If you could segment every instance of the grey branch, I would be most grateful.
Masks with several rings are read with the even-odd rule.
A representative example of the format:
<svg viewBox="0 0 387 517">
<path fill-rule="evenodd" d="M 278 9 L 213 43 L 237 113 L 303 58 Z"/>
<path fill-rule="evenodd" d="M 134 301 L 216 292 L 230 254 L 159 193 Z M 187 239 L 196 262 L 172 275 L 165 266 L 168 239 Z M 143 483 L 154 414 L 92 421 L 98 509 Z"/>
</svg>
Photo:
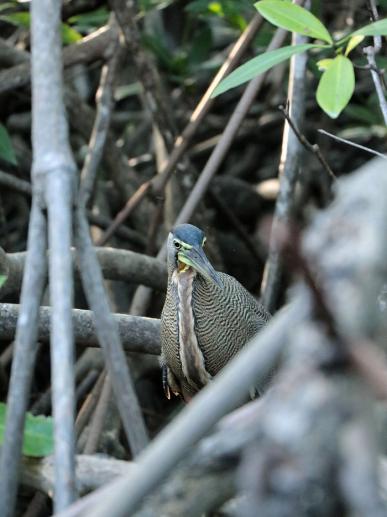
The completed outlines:
<svg viewBox="0 0 387 517">
<path fill-rule="evenodd" d="M 86 455 L 76 455 L 76 466 L 77 488 L 80 494 L 84 494 L 105 484 L 118 476 L 127 475 L 135 475 L 136 467 L 133 463 L 100 456 Z M 27 486 L 34 488 L 52 496 L 54 485 L 54 460 L 52 456 L 42 458 L 32 458 L 24 457 L 22 462 L 21 483 Z"/>
<path fill-rule="evenodd" d="M 79 63 L 89 63 L 101 58 L 106 59 L 111 55 L 116 39 L 116 33 L 107 27 L 104 27 L 82 39 L 82 41 L 66 47 L 63 52 L 63 63 L 66 68 Z M 31 67 L 26 53 L 25 58 L 25 62 L 0 72 L 0 93 L 4 93 L 19 87 L 26 86 L 30 82 L 31 76 Z M 17 54 L 20 60 L 21 56 L 19 51 Z"/>
<path fill-rule="evenodd" d="M 276 237 L 279 226 L 289 221 L 294 205 L 294 193 L 299 174 L 299 169 L 301 150 L 301 145 L 296 136 L 292 131 L 287 120 L 284 126 L 281 155 L 279 169 L 280 188 L 276 203 L 271 233 L 268 260 L 265 267 L 262 285 L 262 302 L 272 314 L 277 308 L 283 280 L 283 267 Z M 307 57 L 304 53 L 291 57 L 288 91 L 289 114 L 295 125 L 300 129 L 303 125 L 305 109 L 305 74 Z M 294 33 L 292 37 L 292 45 L 305 43 L 306 37 Z"/>
<path fill-rule="evenodd" d="M 160 353 L 159 333 L 160 324 L 159 320 L 150 318 L 138 317 L 121 314 L 115 314 L 113 317 L 119 331 L 125 350 L 129 352 L 142 353 L 157 355 Z M 75 341 L 81 345 L 86 346 L 99 346 L 92 312 L 87 310 L 73 309 L 72 314 L 72 322 L 74 330 Z M 19 315 L 19 305 L 5 303 L 0 305 L 0 340 L 10 340 L 14 339 L 17 319 Z M 41 307 L 39 311 L 39 318 L 38 339 L 43 342 L 48 342 L 50 337 L 50 322 L 52 309 L 49 307 Z"/>
<path fill-rule="evenodd" d="M 163 292 L 166 290 L 167 272 L 165 264 L 159 260 L 148 256 L 127 250 L 108 248 L 97 248 L 96 253 L 104 277 L 109 280 L 116 280 L 130 283 L 146 285 Z M 7 254 L 0 247 L 0 274 L 7 276 L 7 280 L 0 288 L 0 299 L 6 295 L 20 292 L 21 283 L 26 256 L 26 252 Z M 78 264 L 75 258 L 75 252 L 73 249 L 73 264 L 76 270 L 78 270 Z"/>
</svg>

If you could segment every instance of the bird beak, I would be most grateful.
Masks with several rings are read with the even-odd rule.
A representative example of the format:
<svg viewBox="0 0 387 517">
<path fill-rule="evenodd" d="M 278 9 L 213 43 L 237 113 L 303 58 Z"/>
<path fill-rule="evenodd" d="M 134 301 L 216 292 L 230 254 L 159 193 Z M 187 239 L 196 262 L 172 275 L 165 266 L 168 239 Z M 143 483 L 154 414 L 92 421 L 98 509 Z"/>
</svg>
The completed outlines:
<svg viewBox="0 0 387 517">
<path fill-rule="evenodd" d="M 183 263 L 191 267 L 209 281 L 217 285 L 221 288 L 223 288 L 223 286 L 219 276 L 212 266 L 201 247 L 193 247 L 190 249 L 184 249 L 178 252 L 178 260 Z"/>
</svg>

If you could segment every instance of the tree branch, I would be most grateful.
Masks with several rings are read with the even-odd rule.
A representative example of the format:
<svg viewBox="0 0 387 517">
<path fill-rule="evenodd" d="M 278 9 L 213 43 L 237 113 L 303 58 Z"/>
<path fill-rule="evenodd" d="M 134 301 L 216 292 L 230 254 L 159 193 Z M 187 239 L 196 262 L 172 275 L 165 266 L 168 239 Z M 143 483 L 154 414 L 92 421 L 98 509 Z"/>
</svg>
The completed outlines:
<svg viewBox="0 0 387 517">
<path fill-rule="evenodd" d="M 160 327 L 160 321 L 152 318 L 145 318 L 120 314 L 115 314 L 113 317 L 126 351 L 131 352 L 158 355 L 160 352 L 159 331 Z M 96 327 L 93 315 L 91 311 L 77 309 L 73 309 L 72 314 L 72 323 L 74 331 L 75 341 L 79 344 L 85 346 L 98 346 L 98 337 L 96 333 Z M 0 340 L 12 340 L 15 336 L 16 323 L 19 317 L 19 309 L 21 312 L 21 306 L 13 304 L 4 303 L 0 305 Z M 37 313 L 39 323 L 37 329 L 37 340 L 44 342 L 48 342 L 50 338 L 50 323 L 52 311 L 51 307 L 41 307 Z"/>
</svg>

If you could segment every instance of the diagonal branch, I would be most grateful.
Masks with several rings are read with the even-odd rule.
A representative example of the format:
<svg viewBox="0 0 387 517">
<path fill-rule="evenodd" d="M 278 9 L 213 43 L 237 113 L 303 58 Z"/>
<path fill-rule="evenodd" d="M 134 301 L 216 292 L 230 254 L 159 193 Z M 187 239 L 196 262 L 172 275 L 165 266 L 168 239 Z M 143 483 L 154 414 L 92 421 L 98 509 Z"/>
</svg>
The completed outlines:
<svg viewBox="0 0 387 517">
<path fill-rule="evenodd" d="M 0 513 L 5 517 L 12 517 L 16 497 L 25 415 L 37 346 L 36 342 L 38 330 L 39 306 L 45 283 L 46 273 L 46 222 L 41 209 L 34 200 L 29 223 L 28 252 L 23 277 L 20 312 L 17 322 L 11 377 L 7 401 L 7 418 L 1 455 L 0 470 Z"/>
</svg>

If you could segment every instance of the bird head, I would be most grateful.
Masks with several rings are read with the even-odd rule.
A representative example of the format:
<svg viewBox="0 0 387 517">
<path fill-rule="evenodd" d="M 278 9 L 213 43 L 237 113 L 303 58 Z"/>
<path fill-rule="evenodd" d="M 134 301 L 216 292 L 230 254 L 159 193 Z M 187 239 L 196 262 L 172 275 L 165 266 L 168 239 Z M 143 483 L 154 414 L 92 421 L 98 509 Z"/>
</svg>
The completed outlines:
<svg viewBox="0 0 387 517">
<path fill-rule="evenodd" d="M 188 270 L 191 268 L 207 280 L 221 287 L 222 285 L 219 275 L 214 269 L 205 254 L 203 248 L 206 238 L 203 231 L 196 227 L 190 224 L 182 224 L 175 227 L 170 233 L 168 239 L 168 260 L 173 269 L 180 273 Z"/>
</svg>

